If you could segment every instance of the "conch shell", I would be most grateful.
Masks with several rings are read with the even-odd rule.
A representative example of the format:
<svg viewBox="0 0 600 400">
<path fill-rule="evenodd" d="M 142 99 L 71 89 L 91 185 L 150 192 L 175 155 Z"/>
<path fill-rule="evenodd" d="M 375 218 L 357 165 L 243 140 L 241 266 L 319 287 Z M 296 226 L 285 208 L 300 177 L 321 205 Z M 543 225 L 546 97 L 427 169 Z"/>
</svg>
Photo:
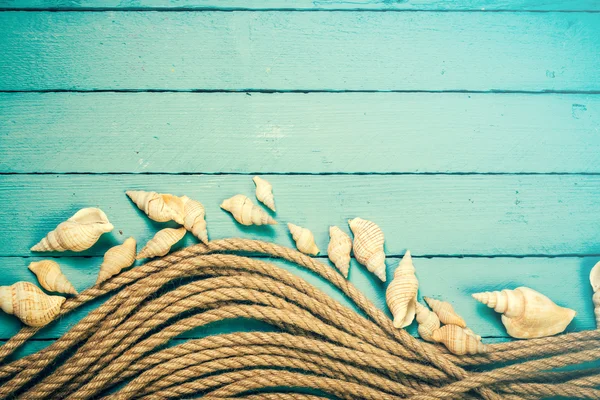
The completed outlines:
<svg viewBox="0 0 600 400">
<path fill-rule="evenodd" d="M 432 332 L 432 338 L 434 342 L 442 343 L 447 347 L 449 351 L 456 355 L 475 354 L 485 353 L 489 351 L 489 348 L 473 336 L 466 333 L 463 328 L 456 325 L 446 325 Z"/>
<path fill-rule="evenodd" d="M 165 222 L 173 220 L 179 224 L 184 224 L 184 205 L 182 199 L 176 196 L 169 194 L 162 194 L 150 191 L 151 192 L 141 191 L 126 191 L 126 195 L 136 204 L 139 209 L 145 212 L 150 219 L 159 222 Z"/>
<path fill-rule="evenodd" d="M 155 235 L 145 246 L 135 258 L 138 259 L 157 257 L 166 255 L 174 244 L 180 241 L 184 237 L 186 230 L 184 227 L 176 229 L 172 228 L 166 228 L 159 231 Z"/>
<path fill-rule="evenodd" d="M 513 290 L 507 290 L 478 293 L 472 295 L 475 299 L 502 314 L 502 322 L 506 328 L 509 335 L 515 338 L 523 339 L 544 337 L 563 332 L 576 315 L 574 310 L 558 306 L 547 297 L 536 291 L 526 287 L 520 287 Z"/>
<path fill-rule="evenodd" d="M 36 286 L 28 282 L 18 282 L 10 286 L 0 286 L 0 307 L 5 313 L 14 315 L 18 318 L 25 324 L 32 327 L 43 327 L 55 319 L 59 313 L 62 305 L 66 299 L 65 297 L 55 296 L 49 296 Z"/>
<path fill-rule="evenodd" d="M 354 253 L 358 262 L 366 266 L 369 271 L 375 274 L 378 278 L 384 282 L 386 281 L 386 271 L 384 247 L 384 235 L 380 228 L 373 222 L 359 218 L 355 218 L 348 221 L 351 229 L 354 235 L 354 241 L 353 245 Z"/>
<path fill-rule="evenodd" d="M 318 254 L 320 250 L 315 243 L 314 237 L 311 231 L 305 228 L 295 225 L 291 223 L 286 224 L 293 238 L 296 243 L 296 247 L 302 252 L 313 256 Z"/>
<path fill-rule="evenodd" d="M 134 263 L 136 255 L 136 240 L 132 237 L 127 238 L 123 244 L 112 247 L 105 253 L 103 262 L 100 269 L 96 284 L 97 285 L 120 273 L 122 269 L 129 267 Z"/>
<path fill-rule="evenodd" d="M 416 319 L 418 323 L 418 332 L 421 338 L 426 341 L 433 342 L 432 334 L 436 330 L 440 328 L 440 322 L 438 316 L 427 308 L 419 303 L 416 303 Z"/>
<path fill-rule="evenodd" d="M 597 328 L 600 329 L 600 262 L 598 262 L 592 269 L 590 273 L 590 281 L 594 294 L 592 299 L 595 307 L 594 310 L 596 320 Z"/>
<path fill-rule="evenodd" d="M 31 262 L 28 267 L 37 277 L 40 284 L 43 288 L 51 292 L 55 292 L 75 295 L 79 294 L 61 270 L 59 264 L 51 260 L 43 260 L 38 262 Z"/>
<path fill-rule="evenodd" d="M 68 250 L 79 252 L 88 249 L 94 245 L 102 234 L 112 231 L 114 227 L 109 221 L 105 213 L 101 210 L 97 208 L 85 208 L 80 210 L 67 220 L 60 224 L 43 239 L 37 244 L 30 249 L 33 251 L 58 251 L 60 252 Z"/>
<path fill-rule="evenodd" d="M 270 209 L 275 212 L 276 211 L 274 201 L 274 197 L 272 191 L 272 185 L 267 181 L 257 176 L 256 175 L 253 179 L 256 186 L 256 196 L 258 200 L 264 204 Z"/>
<path fill-rule="evenodd" d="M 456 313 L 450 303 L 445 302 L 434 299 L 428 297 L 424 297 L 424 299 L 432 310 L 436 313 L 441 323 L 446 324 L 456 325 L 462 328 L 466 328 L 466 323 L 463 318 Z"/>
<path fill-rule="evenodd" d="M 418 281 L 415 275 L 415 270 L 410 251 L 407 251 L 395 271 L 393 280 L 389 285 L 386 291 L 386 301 L 394 318 L 393 323 L 394 327 L 399 328 L 403 328 L 411 324 L 415 318 L 417 299 Z"/>
<path fill-rule="evenodd" d="M 200 202 L 191 199 L 186 196 L 182 196 L 181 199 L 184 205 L 184 227 L 205 244 L 208 244 L 208 240 L 207 225 L 205 219 L 205 211 L 204 207 Z"/>
<path fill-rule="evenodd" d="M 331 261 L 346 279 L 348 277 L 350 262 L 350 255 L 352 247 L 352 241 L 348 235 L 336 226 L 330 226 L 329 232 L 330 234 L 330 239 L 328 247 L 328 256 Z"/>
<path fill-rule="evenodd" d="M 278 223 L 258 206 L 254 205 L 250 199 L 244 195 L 238 194 L 228 199 L 224 200 L 220 206 L 223 209 L 231 213 L 238 222 L 243 225 L 274 225 Z"/>
</svg>

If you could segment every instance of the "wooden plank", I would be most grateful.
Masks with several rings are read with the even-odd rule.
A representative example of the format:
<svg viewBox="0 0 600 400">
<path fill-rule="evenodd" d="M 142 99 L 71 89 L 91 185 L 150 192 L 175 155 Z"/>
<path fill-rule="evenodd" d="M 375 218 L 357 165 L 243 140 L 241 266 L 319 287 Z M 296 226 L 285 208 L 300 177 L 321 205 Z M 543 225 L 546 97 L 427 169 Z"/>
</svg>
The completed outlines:
<svg viewBox="0 0 600 400">
<path fill-rule="evenodd" d="M 328 240 L 328 227 L 335 224 L 347 230 L 346 219 L 358 216 L 378 222 L 386 236 L 386 252 L 391 255 L 401 255 L 408 248 L 418 255 L 600 255 L 600 176 L 554 175 L 395 175 L 358 176 L 354 175 L 282 176 L 264 175 L 273 184 L 278 213 L 274 216 L 281 223 L 277 226 L 247 227 L 237 224 L 229 214 L 218 208 L 222 200 L 238 193 L 243 193 L 254 198 L 254 185 L 250 176 L 207 175 L 4 175 L 0 180 L 0 256 L 30 256 L 29 249 L 58 224 L 82 207 L 98 206 L 106 212 L 115 227 L 113 232 L 102 237 L 99 244 L 79 255 L 102 255 L 108 246 L 132 235 L 143 244 L 165 225 L 150 221 L 125 195 L 125 190 L 140 189 L 188 195 L 201 201 L 206 207 L 209 234 L 212 239 L 227 237 L 241 237 L 262 239 L 285 245 L 294 245 L 285 225 L 289 221 L 312 229 L 322 252 L 326 251 Z M 189 237 L 182 244 L 195 242 Z"/>
<path fill-rule="evenodd" d="M 4 151 L 0 163 L 0 172 L 30 172 L 239 173 L 253 171 L 263 173 L 377 173 L 533 172 L 600 173 L 600 95 L 469 94 L 457 93 L 318 93 L 304 94 L 178 93 L 4 93 L 0 95 L 0 137 Z M 82 146 L 89 150 L 82 157 Z"/>
<path fill-rule="evenodd" d="M 0 90 L 186 90 L 360 90 L 479 91 L 502 90 L 529 91 L 600 91 L 600 13 L 400 13 L 378 12 L 181 12 L 170 13 L 118 12 L 83 13 L 61 12 L 7 12 L 0 14 L 0 77 Z"/>
</svg>

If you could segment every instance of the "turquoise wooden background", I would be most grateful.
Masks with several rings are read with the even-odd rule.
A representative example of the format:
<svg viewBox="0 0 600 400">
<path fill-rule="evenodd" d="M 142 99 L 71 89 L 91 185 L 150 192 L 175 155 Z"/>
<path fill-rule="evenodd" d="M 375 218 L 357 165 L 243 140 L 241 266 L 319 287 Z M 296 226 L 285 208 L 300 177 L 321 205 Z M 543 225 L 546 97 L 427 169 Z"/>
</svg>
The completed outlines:
<svg viewBox="0 0 600 400">
<path fill-rule="evenodd" d="M 390 277 L 405 249 L 412 250 L 421 286 L 420 294 L 449 300 L 474 330 L 490 342 L 507 339 L 497 315 L 469 298 L 472 292 L 527 285 L 548 295 L 558 303 L 579 311 L 569 331 L 595 328 L 587 274 L 600 255 L 600 2 L 596 0 L 464 1 L 408 0 L 302 1 L 181 0 L 78 1 L 0 0 L 0 284 L 36 279 L 25 267 L 40 257 L 27 250 L 57 224 L 83 206 L 100 206 L 117 228 L 91 249 L 80 254 L 53 254 L 79 291 L 93 284 L 102 255 L 111 246 L 133 235 L 141 245 L 164 225 L 149 221 L 124 195 L 126 189 L 143 189 L 187 195 L 205 203 L 210 238 L 242 236 L 294 245 L 282 222 L 292 222 L 312 229 L 323 252 L 327 247 L 329 225 L 337 224 L 347 231 L 346 219 L 358 216 L 376 221 L 385 233 Z M 273 228 L 242 227 L 217 207 L 223 199 L 239 192 L 253 197 L 255 172 L 273 182 L 280 225 Z M 41 349 L 74 325 L 96 302 L 43 330 L 19 355 Z M 353 261 L 350 279 L 381 308 L 385 308 L 384 287 Z M 188 332 L 182 339 L 233 330 L 266 328 L 240 321 Z M 3 314 L 0 318 L 0 340 L 5 341 L 17 332 L 20 324 Z M 342 301 L 342 296 L 316 277 L 279 262 Z"/>
</svg>

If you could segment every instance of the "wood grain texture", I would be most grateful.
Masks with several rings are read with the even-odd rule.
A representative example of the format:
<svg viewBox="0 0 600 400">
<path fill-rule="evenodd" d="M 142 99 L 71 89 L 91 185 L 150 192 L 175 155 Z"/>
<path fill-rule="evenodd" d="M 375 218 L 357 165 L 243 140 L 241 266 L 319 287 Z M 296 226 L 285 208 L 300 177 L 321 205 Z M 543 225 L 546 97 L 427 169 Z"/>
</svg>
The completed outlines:
<svg viewBox="0 0 600 400">
<path fill-rule="evenodd" d="M 294 12 L 99 12 L 5 12 L 0 15 L 0 77 L 0 90 L 18 91 L 41 90 L 198 90 L 400 90 L 437 91 L 452 90 L 487 91 L 504 90 L 527 91 L 600 91 L 600 13 L 468 13 Z"/>
<path fill-rule="evenodd" d="M 314 93 L 308 94 L 174 93 L 4 93 L 0 96 L 0 140 L 4 150 L 0 159 L 0 172 L 19 173 L 45 172 L 204 173 L 356 173 L 455 173 L 459 172 L 494 173 L 532 172 L 600 173 L 600 95 L 416 93 Z"/>
</svg>

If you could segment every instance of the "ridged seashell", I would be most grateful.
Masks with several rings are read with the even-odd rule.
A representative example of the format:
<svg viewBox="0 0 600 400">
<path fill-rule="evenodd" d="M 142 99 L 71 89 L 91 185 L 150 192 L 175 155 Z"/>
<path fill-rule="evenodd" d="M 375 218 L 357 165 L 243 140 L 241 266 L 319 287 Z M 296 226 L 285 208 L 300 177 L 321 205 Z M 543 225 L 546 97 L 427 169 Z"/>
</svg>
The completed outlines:
<svg viewBox="0 0 600 400">
<path fill-rule="evenodd" d="M 32 327 L 42 327 L 53 321 L 59 313 L 62 305 L 67 298 L 59 296 L 49 296 L 36 286 L 28 282 L 18 282 L 10 286 L 0 286 L 0 307 L 5 313 L 14 315 L 18 318 L 25 324 Z"/>
<path fill-rule="evenodd" d="M 464 332 L 468 335 L 472 336 L 478 340 L 480 341 L 482 338 L 482 337 L 474 332 L 469 328 L 467 327 L 468 328 L 463 328 Z"/>
<path fill-rule="evenodd" d="M 502 314 L 502 322 L 506 328 L 509 335 L 513 337 L 523 339 L 550 336 L 564 331 L 577 313 L 573 310 L 558 306 L 546 296 L 532 289 L 525 287 L 520 287 L 513 290 L 507 290 L 478 293 L 472 295 L 475 299 Z"/>
<path fill-rule="evenodd" d="M 97 285 L 109 279 L 113 276 L 118 274 L 125 268 L 129 267 L 135 262 L 136 254 L 136 240 L 132 237 L 130 237 L 121 244 L 110 248 L 104 255 L 103 263 L 101 264 L 99 274 L 95 285 Z"/>
<path fill-rule="evenodd" d="M 600 262 L 597 262 L 590 272 L 590 281 L 594 294 L 592 298 L 594 306 L 595 306 L 594 311 L 596 320 L 597 328 L 600 329 Z"/>
<path fill-rule="evenodd" d="M 407 251 L 395 271 L 393 279 L 386 291 L 386 301 L 393 316 L 393 325 L 397 328 L 403 328 L 411 324 L 415 318 L 418 286 L 418 281 L 415 275 L 415 270 L 410 251 Z"/>
<path fill-rule="evenodd" d="M 38 262 L 31 262 L 28 267 L 36 276 L 41 286 L 45 289 L 51 292 L 55 292 L 75 295 L 79 294 L 61 270 L 59 264 L 51 260 L 43 260 Z"/>
<path fill-rule="evenodd" d="M 429 306 L 437 315 L 441 323 L 446 324 L 456 325 L 462 328 L 466 328 L 466 323 L 463 318 L 456 313 L 453 308 L 451 304 L 446 302 L 441 301 L 427 297 L 423 297 Z"/>
<path fill-rule="evenodd" d="M 52 231 L 47 234 L 45 238 L 31 248 L 32 251 L 58 251 L 60 252 L 68 250 L 79 252 L 88 249 L 94 245 L 102 234 L 112 231 L 114 227 L 109 221 L 105 213 L 101 210 L 97 208 L 83 208 L 76 213 L 66 221 L 62 222 Z"/>
<path fill-rule="evenodd" d="M 353 250 L 358 262 L 367 267 L 369 271 L 375 274 L 378 278 L 384 282 L 386 281 L 386 271 L 384 247 L 384 235 L 380 228 L 373 222 L 359 218 L 355 218 L 348 221 L 351 229 L 354 235 Z"/>
<path fill-rule="evenodd" d="M 421 338 L 426 341 L 433 342 L 432 334 L 436 330 L 440 328 L 440 322 L 438 316 L 433 312 L 426 307 L 420 304 L 421 303 L 416 303 L 416 319 L 418 323 L 418 332 Z"/>
<path fill-rule="evenodd" d="M 201 203 L 186 196 L 182 196 L 181 199 L 184 204 L 184 227 L 205 244 L 208 244 L 208 240 L 207 225 L 205 219 L 205 211 L 204 207 Z"/>
<path fill-rule="evenodd" d="M 314 237 L 311 231 L 305 228 L 295 225 L 291 223 L 286 224 L 293 238 L 296 243 L 296 247 L 303 253 L 315 256 L 320 251 L 315 242 Z"/>
<path fill-rule="evenodd" d="M 184 237 L 186 230 L 184 227 L 176 229 L 172 228 L 166 228 L 159 231 L 155 235 L 145 246 L 135 258 L 138 259 L 157 257 L 166 255 L 174 244 L 180 241 Z"/>
<path fill-rule="evenodd" d="M 165 222 L 173 220 L 179 224 L 184 224 L 184 206 L 183 202 L 179 197 L 169 194 L 163 194 L 150 191 L 126 191 L 126 195 L 135 203 L 140 210 L 144 211 L 149 218 L 158 222 Z"/>
<path fill-rule="evenodd" d="M 485 353 L 489 351 L 488 347 L 474 337 L 464 332 L 464 329 L 456 325 L 446 325 L 432 332 L 432 337 L 433 341 L 444 344 L 446 348 L 455 355 L 476 354 Z"/>
<path fill-rule="evenodd" d="M 274 198 L 272 191 L 272 185 L 267 181 L 257 176 L 256 175 L 253 179 L 256 186 L 256 196 L 258 200 L 264 204 L 270 209 L 275 212 L 276 211 L 275 207 Z"/>
<path fill-rule="evenodd" d="M 330 240 L 328 246 L 328 257 L 345 278 L 349 278 L 348 277 L 351 256 L 350 255 L 352 247 L 352 241 L 348 235 L 336 226 L 330 226 L 329 232 L 330 234 Z"/>
<path fill-rule="evenodd" d="M 231 213 L 238 222 L 243 225 L 274 225 L 278 223 L 258 206 L 254 205 L 250 199 L 244 195 L 238 194 L 228 199 L 224 200 L 220 206 L 223 209 Z"/>
</svg>

